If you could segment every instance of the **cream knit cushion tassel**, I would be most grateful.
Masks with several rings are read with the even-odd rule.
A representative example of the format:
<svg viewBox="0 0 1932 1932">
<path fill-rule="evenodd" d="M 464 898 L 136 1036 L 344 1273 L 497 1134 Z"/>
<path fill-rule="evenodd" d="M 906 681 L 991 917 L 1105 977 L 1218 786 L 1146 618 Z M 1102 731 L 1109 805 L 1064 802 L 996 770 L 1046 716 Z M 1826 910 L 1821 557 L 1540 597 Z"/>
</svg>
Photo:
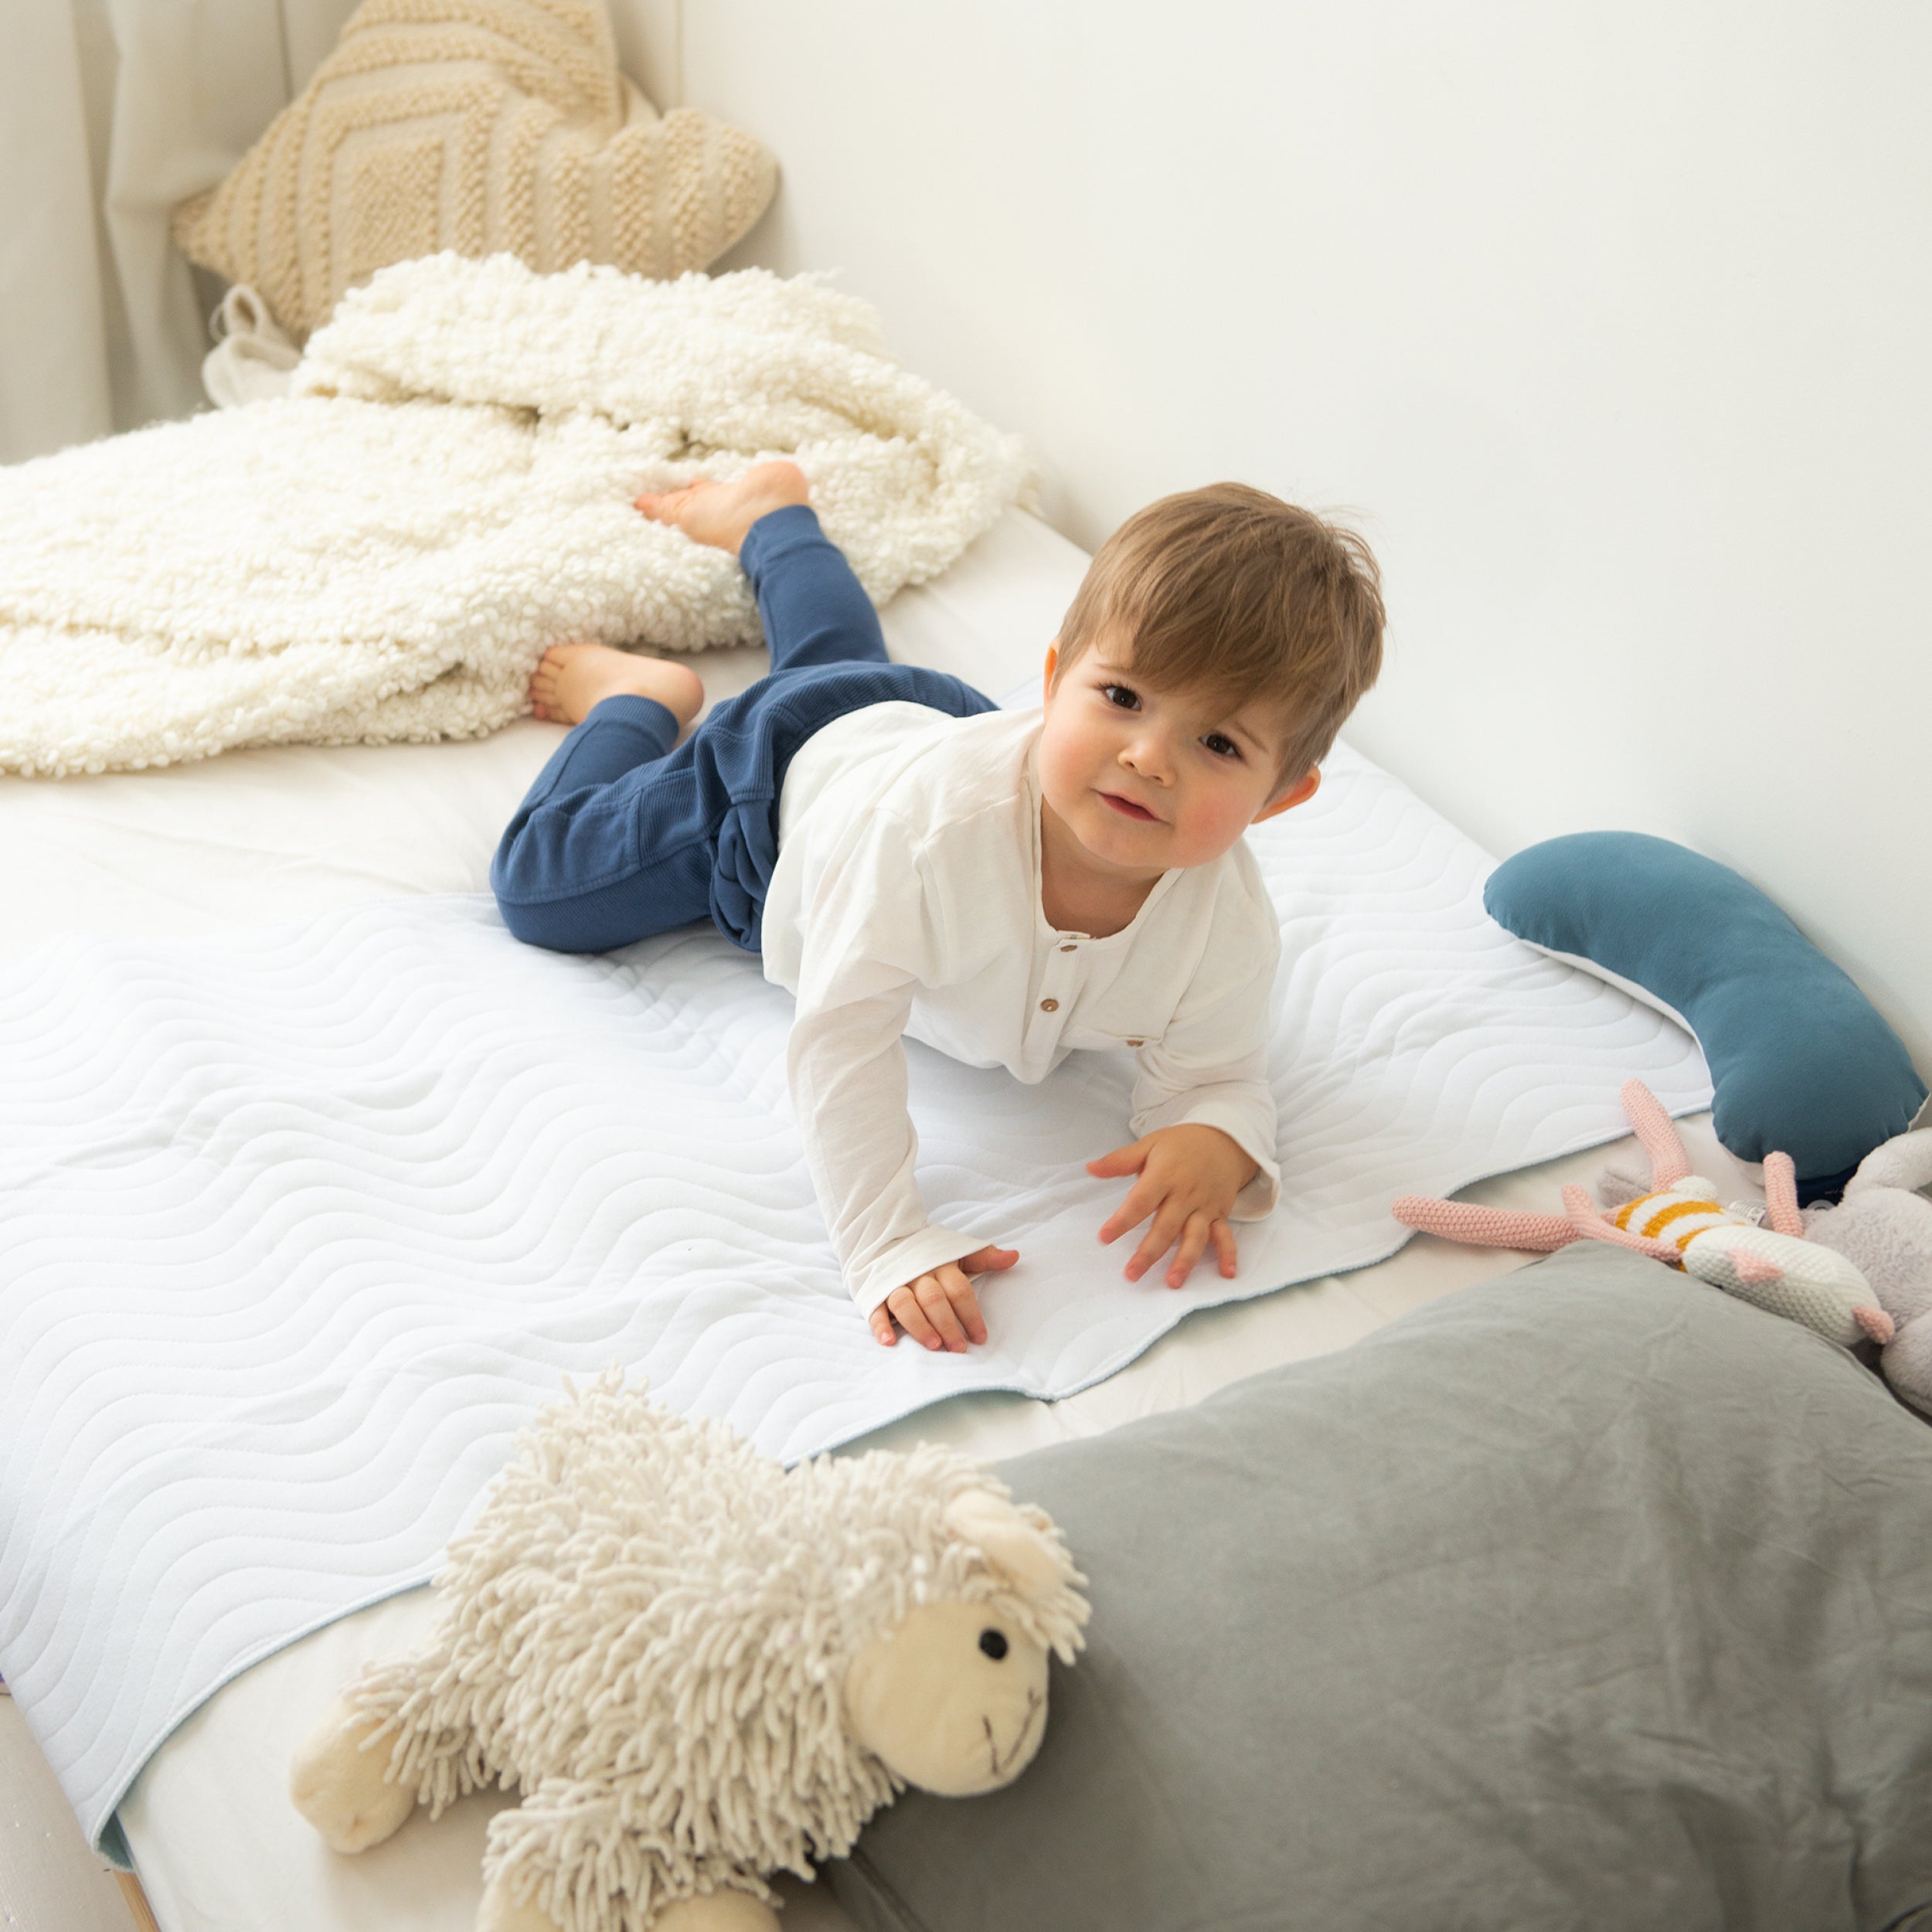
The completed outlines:
<svg viewBox="0 0 1932 1932">
<path fill-rule="evenodd" d="M 760 270 L 657 283 L 591 264 L 540 277 L 506 255 L 478 263 L 447 253 L 385 270 L 311 340 L 288 398 L 202 415 L 0 470 L 0 770 L 52 775 L 167 764 L 250 744 L 418 740 L 483 734 L 527 712 L 527 678 L 547 645 L 573 637 L 689 650 L 759 638 L 757 612 L 736 561 L 638 515 L 634 495 L 786 454 L 807 470 L 822 518 L 875 600 L 940 572 L 1018 496 L 1027 472 L 1021 447 L 883 356 L 872 310 L 807 277 L 784 281 Z"/>
<path fill-rule="evenodd" d="M 328 316 L 343 294 L 387 264 L 450 249 L 474 257 L 503 250 L 546 270 L 590 259 L 661 278 L 706 267 L 751 227 L 770 201 L 776 181 L 773 158 L 750 135 L 689 108 L 662 117 L 619 72 L 604 0 L 366 0 L 345 26 L 336 49 L 223 183 L 180 205 L 175 238 L 190 258 L 260 291 L 282 326 L 299 341 Z"/>
</svg>

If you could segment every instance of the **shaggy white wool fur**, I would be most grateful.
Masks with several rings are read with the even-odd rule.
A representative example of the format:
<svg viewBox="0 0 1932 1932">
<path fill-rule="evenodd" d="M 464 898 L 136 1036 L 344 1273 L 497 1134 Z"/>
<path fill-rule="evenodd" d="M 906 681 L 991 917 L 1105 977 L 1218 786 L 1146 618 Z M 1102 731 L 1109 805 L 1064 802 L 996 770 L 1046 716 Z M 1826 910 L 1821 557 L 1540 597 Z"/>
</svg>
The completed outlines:
<svg viewBox="0 0 1932 1932">
<path fill-rule="evenodd" d="M 49 776 L 166 764 L 251 744 L 409 741 L 485 734 L 526 712 L 528 675 L 547 645 L 573 638 L 686 650 L 759 638 L 756 609 L 736 561 L 638 515 L 634 495 L 787 455 L 807 470 L 823 521 L 876 601 L 941 571 L 1022 492 L 1027 468 L 1020 446 L 885 357 L 872 309 L 814 281 L 750 271 L 657 283 L 590 264 L 540 276 L 507 255 L 478 262 L 446 254 L 397 264 L 350 296 L 310 342 L 289 397 L 152 427 L 0 470 L 0 770 Z"/>
<path fill-rule="evenodd" d="M 719 1421 L 683 1419 L 651 1403 L 614 1372 L 526 1430 L 473 1528 L 454 1541 L 436 1586 L 447 1608 L 436 1646 L 421 1657 L 369 1672 L 349 1694 L 354 1709 L 383 1720 L 369 1743 L 394 1736 L 390 1775 L 438 1813 L 460 1794 L 492 1781 L 522 1784 L 522 1803 L 492 1821 L 484 1870 L 578 1932 L 641 1932 L 668 1901 L 729 1885 L 772 1898 L 760 1875 L 843 1854 L 898 1782 L 880 1760 L 847 1736 L 842 1693 L 851 1660 L 922 1603 L 955 1598 L 978 1604 L 1071 1662 L 1088 1612 L 1077 1573 L 1045 1513 L 1022 1506 L 1023 1519 L 1049 1538 L 1058 1574 L 1035 1594 L 1020 1594 L 944 1521 L 947 1505 L 968 1489 L 1008 1495 L 983 1467 L 941 1447 L 814 1460 L 784 1471 Z"/>
</svg>

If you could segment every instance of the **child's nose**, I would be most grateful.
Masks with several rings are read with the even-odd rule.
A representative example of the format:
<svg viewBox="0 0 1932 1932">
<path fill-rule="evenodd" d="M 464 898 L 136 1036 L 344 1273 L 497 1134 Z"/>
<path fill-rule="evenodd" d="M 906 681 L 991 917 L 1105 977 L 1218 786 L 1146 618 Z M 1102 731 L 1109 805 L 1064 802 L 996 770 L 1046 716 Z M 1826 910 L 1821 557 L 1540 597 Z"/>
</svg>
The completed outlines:
<svg viewBox="0 0 1932 1932">
<path fill-rule="evenodd" d="M 1131 737 L 1121 753 L 1122 761 L 1138 774 L 1151 781 L 1168 782 L 1173 770 L 1172 749 L 1166 744 L 1165 735 L 1156 730 L 1145 729 Z"/>
</svg>

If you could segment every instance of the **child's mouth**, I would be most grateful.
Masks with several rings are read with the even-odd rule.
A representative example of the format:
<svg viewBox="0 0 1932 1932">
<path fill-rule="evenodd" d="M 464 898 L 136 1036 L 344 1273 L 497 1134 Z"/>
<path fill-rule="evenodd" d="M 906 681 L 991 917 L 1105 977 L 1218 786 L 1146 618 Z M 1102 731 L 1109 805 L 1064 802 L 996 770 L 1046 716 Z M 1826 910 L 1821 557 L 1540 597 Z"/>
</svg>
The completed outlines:
<svg viewBox="0 0 1932 1932">
<path fill-rule="evenodd" d="M 1134 802 L 1119 795 L 1103 792 L 1099 794 L 1107 804 L 1122 815 L 1144 821 L 1155 821 L 1156 815 Z"/>
</svg>

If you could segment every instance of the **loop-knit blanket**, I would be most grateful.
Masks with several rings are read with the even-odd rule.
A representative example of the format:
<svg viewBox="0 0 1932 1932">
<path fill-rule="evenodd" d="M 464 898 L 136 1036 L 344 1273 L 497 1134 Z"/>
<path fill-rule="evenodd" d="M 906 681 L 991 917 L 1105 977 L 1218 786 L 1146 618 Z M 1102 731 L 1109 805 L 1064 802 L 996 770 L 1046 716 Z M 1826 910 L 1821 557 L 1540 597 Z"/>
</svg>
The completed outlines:
<svg viewBox="0 0 1932 1932">
<path fill-rule="evenodd" d="M 735 560 L 639 515 L 634 495 L 785 454 L 806 469 L 821 517 L 875 601 L 940 572 L 1020 494 L 1028 470 L 1021 447 L 886 357 L 871 308 L 806 277 L 785 281 L 760 270 L 657 283 L 591 264 L 542 276 L 507 256 L 478 262 L 447 254 L 396 264 L 349 296 L 310 342 L 287 398 L 149 427 L 0 471 L 0 770 L 49 776 L 160 765 L 264 743 L 413 741 L 485 734 L 526 712 L 528 675 L 548 645 L 575 638 L 687 651 L 759 638 L 757 611 Z"/>
</svg>

